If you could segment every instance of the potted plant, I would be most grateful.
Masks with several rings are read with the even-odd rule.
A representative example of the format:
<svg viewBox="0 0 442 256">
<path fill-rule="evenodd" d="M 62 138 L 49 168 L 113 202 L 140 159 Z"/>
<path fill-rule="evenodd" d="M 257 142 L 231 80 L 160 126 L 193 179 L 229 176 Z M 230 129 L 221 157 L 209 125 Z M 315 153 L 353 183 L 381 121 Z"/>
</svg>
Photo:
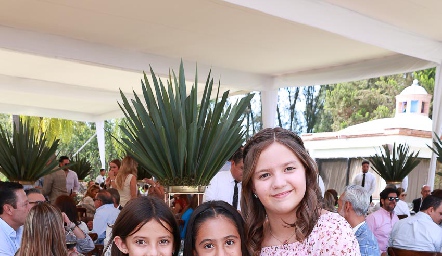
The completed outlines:
<svg viewBox="0 0 442 256">
<path fill-rule="evenodd" d="M 428 145 L 426 146 L 429 148 L 436 154 L 437 158 L 436 158 L 439 163 L 442 163 L 442 141 L 437 134 L 437 133 L 434 132 L 434 133 L 436 140 L 433 140 L 433 145 L 434 143 L 435 148 L 431 147 Z"/>
<path fill-rule="evenodd" d="M 72 160 L 70 163 L 69 168 L 77 173 L 78 179 L 79 181 L 83 181 L 91 172 L 92 168 L 91 162 L 86 159 L 88 158 L 83 158 L 78 155 L 74 156 L 76 157 L 71 158 Z"/>
<path fill-rule="evenodd" d="M 380 155 L 376 154 L 369 159 L 372 165 L 372 169 L 386 181 L 387 183 L 400 184 L 405 177 L 420 163 L 420 160 L 418 159 L 419 151 L 417 153 L 413 152 L 409 152 L 409 146 L 406 144 L 398 144 L 397 146 L 395 142 L 391 151 L 388 145 L 384 145 L 382 146 Z"/>
<path fill-rule="evenodd" d="M 142 83 L 142 99 L 134 91 L 134 99 L 129 101 L 121 91 L 122 103 L 118 103 L 126 118 L 121 128 L 126 137 L 121 139 L 122 145 L 129 154 L 164 186 L 206 186 L 222 166 L 242 143 L 244 139 L 245 132 L 242 126 L 245 111 L 253 95 L 249 94 L 234 104 L 228 105 L 227 100 L 229 92 L 224 92 L 220 99 L 219 94 L 219 86 L 215 97 L 211 101 L 212 95 L 213 80 L 209 71 L 200 103 L 197 102 L 198 82 L 196 73 L 194 82 L 188 96 L 183 64 L 181 61 L 178 78 L 172 70 L 166 85 L 157 77 L 152 68 L 150 68 L 153 83 L 152 87 L 145 73 Z"/>
<path fill-rule="evenodd" d="M 58 164 L 55 160 L 56 151 L 59 141 L 58 139 L 54 140 L 52 143 L 48 142 L 45 134 L 41 132 L 36 132 L 30 125 L 28 121 L 24 122 L 20 121 L 17 128 L 14 122 L 14 128 L 12 132 L 12 137 L 8 134 L 4 128 L 0 124 L 0 171 L 11 181 L 15 181 L 27 185 L 31 185 L 41 177 L 55 171 Z"/>
</svg>

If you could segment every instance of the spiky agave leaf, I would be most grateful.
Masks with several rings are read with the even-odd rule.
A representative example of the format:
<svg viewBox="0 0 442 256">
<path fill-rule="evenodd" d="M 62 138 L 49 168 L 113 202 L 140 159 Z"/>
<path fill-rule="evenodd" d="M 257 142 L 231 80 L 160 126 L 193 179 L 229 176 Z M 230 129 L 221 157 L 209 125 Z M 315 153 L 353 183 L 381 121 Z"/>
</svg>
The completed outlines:
<svg viewBox="0 0 442 256">
<path fill-rule="evenodd" d="M 442 163 L 442 141 L 440 137 L 438 136 L 436 132 L 434 132 L 434 136 L 436 139 L 437 140 L 433 140 L 433 145 L 434 143 L 435 148 L 431 147 L 428 145 L 426 146 L 429 148 L 435 153 L 437 157 L 437 161 L 441 163 Z"/>
<path fill-rule="evenodd" d="M 253 96 L 250 94 L 240 100 L 236 103 L 227 107 L 228 91 L 219 98 L 219 84 L 215 100 L 211 100 L 212 96 L 213 82 L 210 72 L 207 77 L 203 94 L 200 103 L 197 102 L 197 75 L 188 96 L 186 96 L 187 88 L 184 72 L 183 62 L 181 62 L 178 77 L 172 70 L 165 86 L 150 67 L 150 71 L 153 83 L 151 85 L 145 73 L 142 83 L 143 96 L 140 97 L 134 92 L 134 99 L 129 101 L 121 91 L 122 101 L 119 105 L 127 119 L 121 129 L 127 137 L 121 140 L 122 145 L 140 164 L 165 185 L 207 185 L 211 179 L 241 144 L 245 138 L 242 129 L 243 114 Z"/>
<path fill-rule="evenodd" d="M 33 182 L 41 177 L 54 171 L 58 161 L 55 161 L 55 155 L 59 140 L 57 139 L 50 144 L 47 139 L 45 133 L 37 132 L 33 129 L 28 121 L 20 121 L 18 127 L 14 123 L 14 128 L 12 136 L 8 135 L 4 128 L 0 124 L 0 166 L 2 167 L 0 170 L 10 181 L 24 181 Z"/>
<path fill-rule="evenodd" d="M 91 173 L 92 167 L 91 162 L 85 157 L 81 157 L 78 155 L 77 154 L 74 158 L 70 158 L 72 159 L 70 163 L 71 164 L 69 168 L 77 173 L 78 178 L 79 180 L 83 180 Z"/>
<path fill-rule="evenodd" d="M 386 181 L 388 182 L 393 181 L 401 181 L 421 162 L 418 158 L 419 152 L 409 152 L 409 146 L 406 144 L 398 144 L 398 146 L 395 142 L 391 151 L 387 145 L 383 145 L 380 149 L 380 154 L 376 154 L 370 157 L 369 159 L 372 165 L 372 169 Z"/>
</svg>

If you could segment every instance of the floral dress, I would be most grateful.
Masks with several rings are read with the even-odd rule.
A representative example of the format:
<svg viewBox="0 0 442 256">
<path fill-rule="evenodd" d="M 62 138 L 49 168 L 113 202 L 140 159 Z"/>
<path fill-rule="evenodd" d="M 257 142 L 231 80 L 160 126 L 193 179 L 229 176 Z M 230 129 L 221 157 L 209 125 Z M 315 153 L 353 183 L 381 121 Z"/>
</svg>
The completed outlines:
<svg viewBox="0 0 442 256">
<path fill-rule="evenodd" d="M 359 245 L 351 227 L 345 219 L 336 213 L 327 212 L 321 215 L 317 223 L 314 227 L 311 233 L 304 241 L 276 246 L 263 247 L 261 250 L 261 256 L 268 256 L 309 255 L 314 256 L 325 255 L 336 256 L 340 255 L 351 256 L 359 256 L 360 255 Z"/>
</svg>

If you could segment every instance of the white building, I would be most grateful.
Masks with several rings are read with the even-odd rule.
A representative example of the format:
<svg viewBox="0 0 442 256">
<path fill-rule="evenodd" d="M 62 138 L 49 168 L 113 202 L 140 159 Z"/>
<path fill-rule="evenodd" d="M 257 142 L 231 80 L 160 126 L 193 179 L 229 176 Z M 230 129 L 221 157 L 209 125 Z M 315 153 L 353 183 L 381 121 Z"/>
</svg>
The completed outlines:
<svg viewBox="0 0 442 256">
<path fill-rule="evenodd" d="M 396 98 L 396 114 L 394 118 L 387 118 L 375 120 L 351 126 L 337 132 L 332 132 L 308 134 L 303 134 L 302 138 L 311 156 L 317 160 L 321 176 L 323 177 L 326 189 L 335 188 L 340 194 L 347 184 L 352 181 L 354 176 L 360 172 L 362 159 L 367 158 L 379 152 L 382 145 L 389 144 L 407 143 L 410 147 L 410 151 L 420 151 L 419 157 L 423 160 L 409 175 L 409 181 L 407 201 L 410 201 L 420 195 L 420 187 L 427 182 L 432 151 L 426 145 L 432 145 L 432 121 L 428 116 L 431 97 L 423 87 L 419 86 L 418 81 L 414 80 L 413 84 L 402 91 Z M 373 197 L 379 199 L 379 193 L 385 186 L 385 182 L 371 170 L 378 178 L 378 185 Z"/>
</svg>

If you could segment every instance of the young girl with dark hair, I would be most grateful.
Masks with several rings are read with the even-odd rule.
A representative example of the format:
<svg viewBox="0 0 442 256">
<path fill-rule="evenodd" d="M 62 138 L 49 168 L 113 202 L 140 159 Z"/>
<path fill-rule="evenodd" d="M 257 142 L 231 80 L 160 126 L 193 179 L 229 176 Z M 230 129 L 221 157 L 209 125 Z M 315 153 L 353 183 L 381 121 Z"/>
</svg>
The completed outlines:
<svg viewBox="0 0 442 256">
<path fill-rule="evenodd" d="M 180 247 L 180 237 L 178 225 L 172 212 L 166 204 L 161 200 L 154 197 L 149 196 L 145 197 L 140 197 L 130 200 L 122 210 L 113 226 L 111 239 L 112 243 L 111 255 L 115 256 L 130 255 L 134 256 L 141 255 L 178 255 Z"/>
<path fill-rule="evenodd" d="M 189 221 L 186 232 L 183 255 L 186 256 L 196 255 L 200 256 L 207 255 L 248 255 L 245 243 L 245 238 L 243 228 L 244 222 L 241 216 L 235 208 L 229 204 L 223 201 L 208 201 L 196 208 Z"/>
</svg>

